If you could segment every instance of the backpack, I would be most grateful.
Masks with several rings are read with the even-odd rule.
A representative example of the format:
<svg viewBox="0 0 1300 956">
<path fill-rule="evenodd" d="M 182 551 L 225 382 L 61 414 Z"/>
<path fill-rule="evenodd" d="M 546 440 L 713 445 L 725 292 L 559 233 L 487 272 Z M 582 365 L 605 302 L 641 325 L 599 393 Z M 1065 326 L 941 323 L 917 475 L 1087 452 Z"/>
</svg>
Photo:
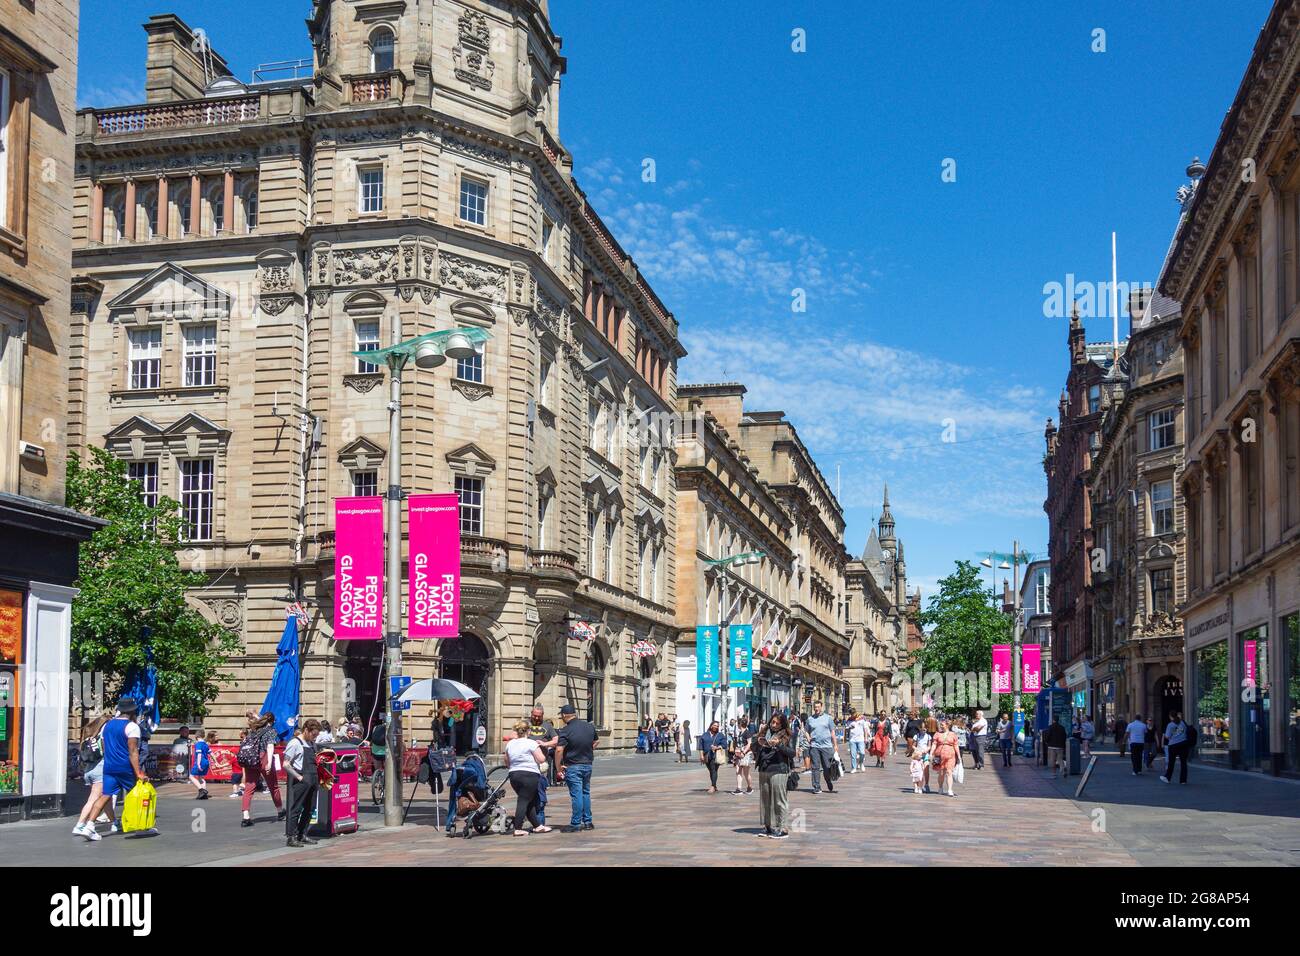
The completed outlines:
<svg viewBox="0 0 1300 956">
<path fill-rule="evenodd" d="M 260 733 L 250 733 L 240 745 L 237 755 L 237 762 L 241 767 L 249 769 L 257 768 L 261 766 L 264 747 L 262 743 L 262 737 Z"/>
<path fill-rule="evenodd" d="M 93 738 L 86 740 L 81 743 L 78 755 L 79 766 L 83 775 L 98 765 L 103 760 L 102 737 L 97 733 Z"/>
</svg>

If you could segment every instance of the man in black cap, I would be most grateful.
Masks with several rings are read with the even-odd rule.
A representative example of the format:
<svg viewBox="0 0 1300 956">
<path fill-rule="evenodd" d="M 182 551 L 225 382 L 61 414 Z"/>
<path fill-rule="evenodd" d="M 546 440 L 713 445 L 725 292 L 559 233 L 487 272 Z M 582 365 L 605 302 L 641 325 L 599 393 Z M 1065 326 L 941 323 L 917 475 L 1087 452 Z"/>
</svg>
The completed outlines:
<svg viewBox="0 0 1300 956">
<path fill-rule="evenodd" d="M 141 728 L 136 721 L 137 705 L 134 699 L 122 697 L 117 706 L 117 714 L 102 727 L 103 766 L 103 793 L 90 814 L 89 821 L 80 834 L 90 842 L 102 839 L 94 830 L 94 822 L 114 796 L 125 797 L 134 787 L 137 780 L 148 780 L 147 776 L 141 768 L 140 755 Z"/>
<path fill-rule="evenodd" d="M 591 812 L 590 783 L 595 749 L 598 744 L 597 730 L 593 724 L 577 717 L 575 706 L 565 703 L 558 712 L 564 725 L 558 732 L 555 758 L 558 779 L 566 783 L 571 803 L 571 820 L 569 825 L 561 828 L 561 832 L 570 833 L 594 829 Z"/>
</svg>

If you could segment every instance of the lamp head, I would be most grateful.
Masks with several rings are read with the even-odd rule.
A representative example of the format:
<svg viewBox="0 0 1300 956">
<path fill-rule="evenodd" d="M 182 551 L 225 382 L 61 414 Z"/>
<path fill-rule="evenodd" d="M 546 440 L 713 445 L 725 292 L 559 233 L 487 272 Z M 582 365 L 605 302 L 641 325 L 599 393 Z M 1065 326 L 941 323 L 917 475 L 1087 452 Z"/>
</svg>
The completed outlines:
<svg viewBox="0 0 1300 956">
<path fill-rule="evenodd" d="M 431 342 L 424 342 L 418 346 L 415 356 L 415 363 L 418 368 L 425 370 L 437 368 L 446 362 L 447 356 Z"/>
<path fill-rule="evenodd" d="M 443 350 L 443 354 L 448 358 L 456 360 L 472 359 L 476 353 L 475 347 L 466 334 L 459 332 L 454 332 L 446 338 Z"/>
</svg>

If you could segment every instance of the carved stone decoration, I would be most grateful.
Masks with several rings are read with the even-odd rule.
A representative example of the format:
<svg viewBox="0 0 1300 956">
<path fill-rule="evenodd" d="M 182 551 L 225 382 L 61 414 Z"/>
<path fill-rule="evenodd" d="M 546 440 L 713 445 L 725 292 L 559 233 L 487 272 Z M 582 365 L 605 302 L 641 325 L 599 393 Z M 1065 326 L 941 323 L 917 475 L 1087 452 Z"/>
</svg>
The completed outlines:
<svg viewBox="0 0 1300 956">
<path fill-rule="evenodd" d="M 292 267 L 290 263 L 263 266 L 261 270 L 260 284 L 263 292 L 285 292 L 292 291 L 293 284 Z"/>
<path fill-rule="evenodd" d="M 243 609 L 242 602 L 236 598 L 215 598 L 211 599 L 200 599 L 209 608 L 219 625 L 238 634 L 242 631 L 243 621 Z"/>
<path fill-rule="evenodd" d="M 453 389 L 464 396 L 471 402 L 475 402 L 494 393 L 490 385 L 470 382 L 458 379 L 452 379 L 451 384 Z"/>
<path fill-rule="evenodd" d="M 489 90 L 496 65 L 489 55 L 491 36 L 486 16 L 468 9 L 458 20 L 458 43 L 452 50 L 456 77 L 478 89 Z"/>
<path fill-rule="evenodd" d="M 398 285 L 398 291 L 400 296 L 403 301 L 408 303 L 412 301 L 416 291 L 416 285 L 409 283 L 403 283 Z"/>
<path fill-rule="evenodd" d="M 523 327 L 528 321 L 530 313 L 528 309 L 517 306 L 508 306 L 508 312 L 517 327 Z"/>
<path fill-rule="evenodd" d="M 323 309 L 328 306 L 333 291 L 329 289 L 318 289 L 313 292 L 313 301 L 318 309 Z"/>
<path fill-rule="evenodd" d="M 259 299 L 259 308 L 263 313 L 271 315 L 280 315 L 298 300 L 296 295 L 276 295 L 272 296 L 262 295 Z"/>
<path fill-rule="evenodd" d="M 510 154 L 504 150 L 451 136 L 444 136 L 443 141 L 444 149 L 452 150 L 482 160 L 501 165 L 510 165 Z"/>
<path fill-rule="evenodd" d="M 362 394 L 368 393 L 383 383 L 382 373 L 361 373 L 343 376 L 343 386 Z"/>
<path fill-rule="evenodd" d="M 563 340 L 567 338 L 566 333 L 563 307 L 543 293 L 539 293 L 536 302 L 536 315 L 538 320 L 543 327 L 557 338 Z"/>
<path fill-rule="evenodd" d="M 441 285 L 467 294 L 480 296 L 499 302 L 505 300 L 507 291 L 505 270 L 487 264 L 474 262 L 456 255 L 444 253 L 441 257 L 439 281 Z"/>
<path fill-rule="evenodd" d="M 357 249 L 334 250 L 333 256 L 335 283 L 341 285 L 355 285 L 391 282 L 395 280 L 398 261 L 396 250 L 391 247 L 372 247 Z"/>
</svg>

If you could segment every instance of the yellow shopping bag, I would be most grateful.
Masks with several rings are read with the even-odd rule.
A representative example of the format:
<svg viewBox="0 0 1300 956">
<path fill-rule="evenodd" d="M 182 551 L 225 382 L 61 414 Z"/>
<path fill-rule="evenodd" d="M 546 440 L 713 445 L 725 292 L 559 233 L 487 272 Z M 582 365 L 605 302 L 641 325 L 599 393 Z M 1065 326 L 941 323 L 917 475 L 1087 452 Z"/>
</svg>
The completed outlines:
<svg viewBox="0 0 1300 956">
<path fill-rule="evenodd" d="M 156 788 L 147 780 L 138 780 L 134 788 L 126 795 L 121 816 L 121 829 L 125 833 L 152 830 L 155 825 L 157 794 Z"/>
</svg>

